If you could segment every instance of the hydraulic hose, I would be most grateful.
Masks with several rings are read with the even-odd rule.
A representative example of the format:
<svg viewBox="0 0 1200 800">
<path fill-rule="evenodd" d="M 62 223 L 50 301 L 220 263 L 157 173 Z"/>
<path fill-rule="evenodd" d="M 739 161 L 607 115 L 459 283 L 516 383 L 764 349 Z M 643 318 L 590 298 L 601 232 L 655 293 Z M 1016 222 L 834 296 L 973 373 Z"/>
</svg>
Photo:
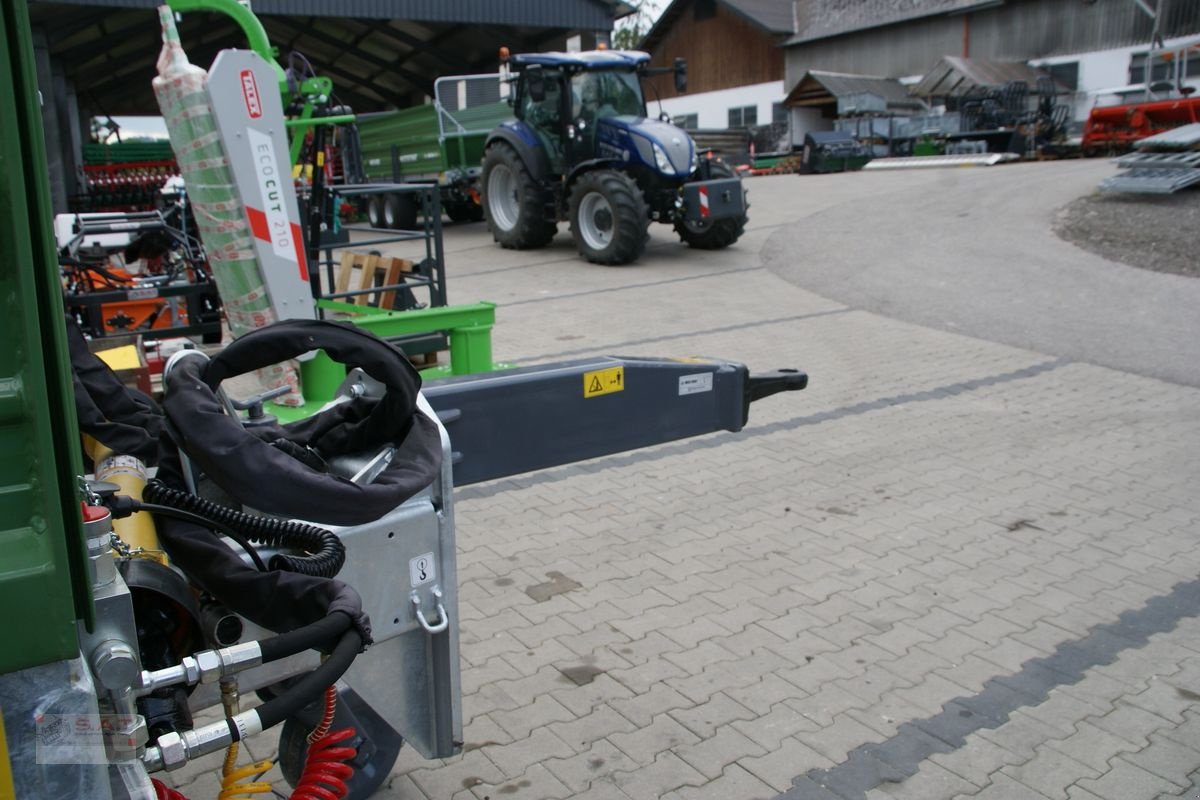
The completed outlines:
<svg viewBox="0 0 1200 800">
<path fill-rule="evenodd" d="M 186 492 L 173 489 L 158 481 L 150 481 L 142 492 L 145 501 L 189 512 L 217 524 L 220 528 L 238 530 L 251 541 L 270 547 L 282 547 L 301 550 L 309 554 L 300 556 L 281 553 L 271 556 L 269 568 L 314 576 L 331 578 L 339 572 L 345 560 L 345 548 L 341 540 L 331 531 L 296 521 L 247 514 Z"/>
<path fill-rule="evenodd" d="M 335 684 L 348 668 L 362 648 L 363 638 L 357 629 L 351 628 L 342 635 L 329 657 L 319 667 L 307 674 L 281 694 L 265 703 L 256 710 L 263 730 L 270 728 L 295 714 L 322 694 L 327 687 Z"/>
</svg>

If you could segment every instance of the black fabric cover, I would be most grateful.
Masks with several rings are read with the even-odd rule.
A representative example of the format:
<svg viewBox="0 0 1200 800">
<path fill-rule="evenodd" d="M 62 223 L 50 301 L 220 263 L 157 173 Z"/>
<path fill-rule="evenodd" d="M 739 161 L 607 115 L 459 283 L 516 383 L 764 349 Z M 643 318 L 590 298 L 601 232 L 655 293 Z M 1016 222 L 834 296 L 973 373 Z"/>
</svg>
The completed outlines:
<svg viewBox="0 0 1200 800">
<path fill-rule="evenodd" d="M 277 323 L 244 335 L 210 361 L 185 357 L 173 366 L 164 401 L 173 439 L 209 478 L 239 502 L 262 511 L 325 524 L 358 525 L 378 519 L 433 482 L 441 466 L 442 452 L 438 426 L 415 407 L 421 377 L 399 350 L 369 332 L 345 324 L 325 321 L 296 320 Z M 288 425 L 262 426 L 249 432 L 235 419 L 225 414 L 213 390 L 225 379 L 292 358 L 319 348 L 336 361 L 361 368 L 388 388 L 382 400 L 358 398 Z M 326 460 L 336 455 L 369 452 L 389 442 L 398 447 L 391 463 L 374 482 L 363 487 L 337 476 L 317 471 L 269 443 L 280 438 L 313 448 Z"/>
<path fill-rule="evenodd" d="M 162 412 L 152 399 L 143 393 L 125 386 L 108 365 L 90 351 L 86 339 L 74 319 L 67 315 L 66 327 L 73 377 L 75 401 L 80 430 L 89 435 L 118 454 L 135 456 L 148 466 L 157 463 L 159 435 L 163 426 Z"/>
<path fill-rule="evenodd" d="M 172 560 L 196 585 L 216 598 L 232 611 L 273 632 L 282 633 L 316 621 L 337 610 L 348 614 L 367 642 L 371 641 L 370 622 L 363 610 L 360 596 L 353 588 L 337 580 L 276 570 L 261 572 L 248 563 L 210 530 L 199 525 L 156 513 L 155 522 L 160 542 Z M 184 488 L 178 452 L 167 436 L 163 437 L 164 446 L 157 478 L 173 488 Z"/>
</svg>

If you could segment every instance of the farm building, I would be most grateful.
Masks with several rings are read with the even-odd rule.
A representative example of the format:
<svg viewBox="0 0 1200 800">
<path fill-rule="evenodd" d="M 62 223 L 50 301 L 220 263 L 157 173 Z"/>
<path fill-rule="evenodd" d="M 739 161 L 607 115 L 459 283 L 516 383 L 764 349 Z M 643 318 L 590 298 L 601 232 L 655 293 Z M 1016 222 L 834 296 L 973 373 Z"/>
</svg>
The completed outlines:
<svg viewBox="0 0 1200 800">
<path fill-rule="evenodd" d="M 828 130 L 851 94 L 862 98 L 864 82 L 875 84 L 888 111 L 896 111 L 896 83 L 881 83 L 882 78 L 912 86 L 940 65 L 945 56 L 1001 64 L 1027 64 L 1042 68 L 1063 89 L 1074 120 L 1084 119 L 1092 105 L 1114 103 L 1145 89 L 1145 54 L 1156 34 L 1168 47 L 1200 34 L 1200 0 L 1160 0 L 1157 21 L 1145 10 L 1154 6 L 1123 0 L 817 0 L 675 0 L 646 37 L 644 47 L 652 53 L 655 64 L 667 65 L 677 56 L 687 57 L 693 80 L 686 95 L 677 97 L 666 81 L 659 85 L 665 110 L 675 118 L 702 128 L 756 126 L 787 120 L 792 143 L 798 145 L 808 130 Z M 1187 63 L 1188 85 L 1200 85 L 1200 50 Z M 1156 70 L 1150 81 L 1162 79 Z"/>
</svg>

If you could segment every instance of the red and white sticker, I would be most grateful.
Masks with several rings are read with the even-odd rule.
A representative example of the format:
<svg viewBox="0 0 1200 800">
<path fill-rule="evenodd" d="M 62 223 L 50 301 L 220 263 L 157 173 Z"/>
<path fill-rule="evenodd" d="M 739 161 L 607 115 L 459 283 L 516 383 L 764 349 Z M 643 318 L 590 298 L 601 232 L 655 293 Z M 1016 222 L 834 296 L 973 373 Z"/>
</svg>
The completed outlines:
<svg viewBox="0 0 1200 800">
<path fill-rule="evenodd" d="M 261 118 L 263 114 L 263 108 L 256 80 L 253 71 L 249 69 L 242 69 L 240 73 L 240 81 L 245 105 L 250 118 L 255 119 Z"/>
<path fill-rule="evenodd" d="M 698 191 L 700 206 L 700 216 L 707 219 L 710 215 L 710 208 L 708 191 L 707 187 L 700 187 Z"/>
<path fill-rule="evenodd" d="M 308 281 L 307 261 L 303 245 L 300 225 L 289 218 L 285 190 L 291 179 L 289 174 L 282 170 L 276 155 L 272 138 L 267 134 L 253 128 L 247 128 L 246 133 L 254 161 L 261 208 L 257 208 L 247 203 L 246 212 L 253 236 L 261 241 L 270 243 L 274 256 L 297 265 L 302 280 Z"/>
</svg>

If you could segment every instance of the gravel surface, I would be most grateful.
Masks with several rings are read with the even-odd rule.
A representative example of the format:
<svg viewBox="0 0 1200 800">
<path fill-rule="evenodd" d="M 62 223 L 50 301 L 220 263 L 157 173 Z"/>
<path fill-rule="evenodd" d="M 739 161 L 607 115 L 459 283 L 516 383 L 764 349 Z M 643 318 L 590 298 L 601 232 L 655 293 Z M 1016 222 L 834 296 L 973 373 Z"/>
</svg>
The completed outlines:
<svg viewBox="0 0 1200 800">
<path fill-rule="evenodd" d="M 1200 228 L 1200 190 L 1192 188 L 1173 195 L 1093 194 L 1079 198 L 1061 209 L 1054 230 L 1065 240 L 1107 259 L 1138 268 L 1200 278 L 1200 260 L 1197 256 L 1197 232 Z"/>
</svg>

